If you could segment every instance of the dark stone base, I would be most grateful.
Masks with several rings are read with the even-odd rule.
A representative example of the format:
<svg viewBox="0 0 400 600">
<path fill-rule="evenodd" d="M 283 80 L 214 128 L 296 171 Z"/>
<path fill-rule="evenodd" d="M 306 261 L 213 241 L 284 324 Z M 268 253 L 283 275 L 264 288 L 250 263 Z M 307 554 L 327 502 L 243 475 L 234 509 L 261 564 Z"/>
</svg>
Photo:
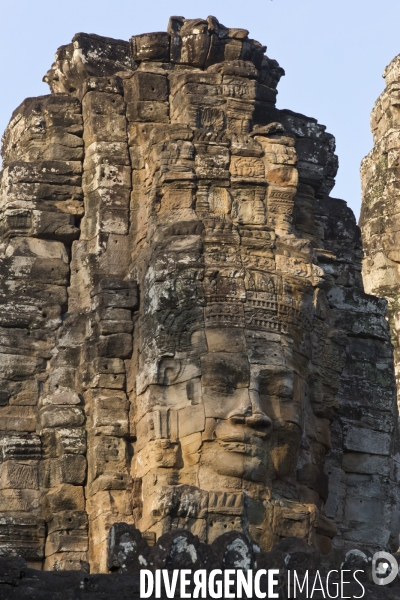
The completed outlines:
<svg viewBox="0 0 400 600">
<path fill-rule="evenodd" d="M 301 579 L 308 570 L 310 579 L 309 596 L 297 593 L 297 598 L 311 598 L 318 600 L 326 597 L 326 573 L 331 569 L 349 569 L 345 579 L 354 581 L 346 585 L 343 594 L 337 598 L 365 597 L 369 600 L 389 600 L 400 599 L 400 577 L 389 586 L 378 586 L 372 583 L 371 562 L 365 562 L 358 554 L 348 555 L 347 560 L 338 555 L 323 556 L 316 550 L 296 538 L 289 538 L 280 543 L 274 550 L 268 553 L 263 552 L 240 532 L 230 532 L 219 537 L 210 545 L 202 544 L 197 537 L 184 530 L 179 530 L 163 535 L 154 546 L 149 547 L 139 531 L 132 526 L 120 523 L 111 528 L 109 539 L 109 562 L 110 574 L 89 574 L 79 571 L 45 572 L 29 568 L 22 558 L 0 558 L 0 600 L 84 600 L 89 599 L 104 600 L 108 599 L 125 600 L 140 599 L 140 569 L 154 570 L 159 569 L 187 569 L 226 570 L 251 569 L 255 571 L 261 569 L 279 569 L 279 586 L 274 590 L 279 592 L 279 599 L 287 600 L 287 573 L 295 571 Z M 321 579 L 325 592 L 316 591 L 311 595 L 313 581 L 317 570 L 321 575 Z M 352 579 L 352 573 L 358 569 L 365 569 L 364 574 L 358 572 L 358 577 L 365 589 L 364 596 L 361 586 Z M 331 577 L 330 596 L 335 597 L 335 580 Z M 261 590 L 267 592 L 267 581 L 261 580 Z M 178 584 L 175 598 L 181 598 Z M 163 593 L 162 600 L 168 597 Z"/>
</svg>

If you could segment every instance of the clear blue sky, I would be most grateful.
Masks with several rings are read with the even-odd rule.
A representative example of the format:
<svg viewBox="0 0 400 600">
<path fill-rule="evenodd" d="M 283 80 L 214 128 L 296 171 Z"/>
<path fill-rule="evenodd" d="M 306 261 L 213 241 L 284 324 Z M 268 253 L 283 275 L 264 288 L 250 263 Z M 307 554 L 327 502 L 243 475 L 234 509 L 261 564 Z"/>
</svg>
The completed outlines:
<svg viewBox="0 0 400 600">
<path fill-rule="evenodd" d="M 369 125 L 369 116 L 374 102 L 383 89 L 384 83 L 381 77 L 384 68 L 400 51 L 400 0 L 255 0 L 251 1 L 219 0 L 196 2 L 189 0 L 139 0 L 131 2 L 119 0 L 70 0 L 63 2 L 44 0 L 0 0 L 0 80 L 1 84 L 0 131 L 4 130 L 14 109 L 24 98 L 48 93 L 48 87 L 40 80 L 51 64 L 57 47 L 70 41 L 75 33 L 81 31 L 125 39 L 135 34 L 166 29 L 170 14 L 182 15 L 188 18 L 215 16 L 226 26 L 248 28 L 251 36 L 268 46 L 267 54 L 278 61 L 287 72 L 279 86 L 278 107 L 291 109 L 316 118 L 336 137 L 340 166 L 337 182 L 332 195 L 346 200 L 358 217 L 360 202 L 359 164 L 363 156 L 371 149 L 372 141 Z"/>
</svg>

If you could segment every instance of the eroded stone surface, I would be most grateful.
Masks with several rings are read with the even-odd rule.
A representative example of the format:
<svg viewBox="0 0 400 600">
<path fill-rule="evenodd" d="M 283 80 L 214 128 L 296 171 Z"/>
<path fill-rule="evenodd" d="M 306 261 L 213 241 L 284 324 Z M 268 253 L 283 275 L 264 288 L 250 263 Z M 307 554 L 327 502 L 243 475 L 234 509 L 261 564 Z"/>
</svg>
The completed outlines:
<svg viewBox="0 0 400 600">
<path fill-rule="evenodd" d="M 364 293 L 361 277 L 361 241 L 354 217 L 343 201 L 329 197 L 337 167 L 334 138 L 314 119 L 275 107 L 276 87 L 284 71 L 245 30 L 224 28 L 215 18 L 188 20 L 172 16 L 167 32 L 139 35 L 126 42 L 81 34 L 57 52 L 54 65 L 45 77 L 53 94 L 27 100 L 15 111 L 3 139 L 3 169 L 1 177 L 0 402 L 2 464 L 0 477 L 1 555 L 23 555 L 30 563 L 48 570 L 83 569 L 104 573 L 114 565 L 107 552 L 110 527 L 121 521 L 140 530 L 150 544 L 178 528 L 209 544 L 228 531 L 240 531 L 267 552 L 285 539 L 296 537 L 327 555 L 337 548 L 397 546 L 395 445 L 397 418 L 389 329 L 385 319 L 385 301 Z"/>
</svg>

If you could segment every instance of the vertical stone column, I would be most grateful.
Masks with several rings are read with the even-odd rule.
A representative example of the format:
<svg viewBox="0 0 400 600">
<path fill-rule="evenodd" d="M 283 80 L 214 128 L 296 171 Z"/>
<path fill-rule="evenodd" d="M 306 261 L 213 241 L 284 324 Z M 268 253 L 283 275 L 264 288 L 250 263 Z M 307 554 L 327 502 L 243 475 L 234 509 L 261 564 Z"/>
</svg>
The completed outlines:
<svg viewBox="0 0 400 600">
<path fill-rule="evenodd" d="M 362 269 L 363 280 L 366 292 L 382 298 L 386 310 L 392 344 L 394 351 L 394 364 L 397 387 L 397 403 L 400 407 L 400 362 L 399 325 L 400 305 L 399 301 L 400 275 L 399 265 L 400 257 L 398 249 L 400 218 L 398 208 L 398 201 L 400 142 L 400 104 L 399 100 L 400 78 L 400 57 L 396 56 L 385 69 L 383 75 L 387 86 L 375 103 L 371 115 L 371 128 L 373 136 L 374 147 L 361 163 L 362 203 L 360 219 L 364 254 Z M 392 518 L 394 527 L 399 529 L 399 475 L 400 451 L 398 439 L 395 445 L 389 443 L 391 428 L 388 424 L 391 420 L 389 416 L 392 409 L 388 395 L 374 392 L 373 401 L 376 407 L 376 436 L 371 445 L 379 450 L 380 458 L 370 465 L 371 473 L 389 474 L 389 455 L 393 458 L 391 476 L 396 482 L 396 486 L 392 485 L 389 493 L 394 507 Z M 382 366 L 380 380 L 388 385 L 387 381 L 388 373 L 384 368 L 387 363 L 392 364 L 392 357 L 387 346 L 382 349 L 376 363 Z M 366 394 L 371 393 L 361 375 L 363 371 L 361 365 L 357 365 L 359 380 L 356 385 Z M 373 319 L 369 325 L 379 339 L 383 338 L 382 333 Z M 393 548 L 398 542 L 397 536 L 393 543 Z"/>
<path fill-rule="evenodd" d="M 56 337 L 67 309 L 67 287 L 69 279 L 69 246 L 79 233 L 77 224 L 82 213 L 81 177 L 83 152 L 81 107 L 78 100 L 65 95 L 27 99 L 14 113 L 3 139 L 3 167 L 1 185 L 1 257 L 2 291 L 0 313 L 2 369 L 1 374 L 1 447 L 0 502 L 2 514 L 0 552 L 4 555 L 21 555 L 40 568 L 44 553 L 45 521 L 51 521 L 54 515 L 43 509 L 43 496 L 48 488 L 59 483 L 60 473 L 66 466 L 62 459 L 54 467 L 57 472 L 50 483 L 47 460 L 41 461 L 49 450 L 45 441 L 50 427 L 55 434 L 67 423 L 65 413 L 47 393 L 50 360 L 55 351 Z M 53 387 L 58 375 L 53 374 Z M 43 402 L 40 398 L 44 395 L 48 398 Z"/>
<path fill-rule="evenodd" d="M 132 522 L 131 495 L 128 406 L 126 394 L 125 367 L 124 360 L 132 356 L 132 323 L 131 312 L 137 305 L 137 287 L 134 281 L 123 281 L 128 272 L 129 258 L 128 232 L 129 222 L 129 198 L 131 187 L 131 169 L 127 143 L 126 120 L 121 78 L 109 78 L 91 78 L 85 83 L 82 102 L 84 125 L 85 154 L 83 187 L 85 198 L 85 216 L 82 222 L 80 241 L 73 248 L 73 264 L 75 272 L 71 279 L 70 302 L 75 311 L 84 309 L 87 315 L 87 335 L 82 349 L 80 374 L 86 414 L 88 474 L 86 489 L 86 509 L 89 520 L 89 558 L 93 571 L 106 571 L 106 546 L 109 527 L 116 521 Z"/>
<path fill-rule="evenodd" d="M 386 88 L 377 100 L 371 114 L 371 128 L 373 135 L 374 147 L 361 163 L 362 195 L 362 206 L 360 218 L 365 256 L 363 263 L 363 277 L 366 290 L 386 299 L 388 303 L 388 314 L 394 349 L 398 396 L 399 403 L 400 386 L 399 371 L 400 358 L 399 341 L 399 312 L 400 308 L 398 291 L 400 278 L 398 245 L 399 215 L 397 204 L 397 190 L 399 178 L 400 129 L 399 90 L 400 83 L 399 66 L 400 60 L 398 56 L 386 67 L 383 75 L 386 83 Z"/>
<path fill-rule="evenodd" d="M 78 371 L 81 353 L 81 345 L 84 340 L 85 323 L 81 320 L 74 320 L 67 314 L 58 333 L 55 351 L 49 366 L 50 372 L 39 401 L 40 411 L 39 413 L 43 448 L 43 459 L 40 466 L 41 484 L 44 493 L 42 498 L 43 514 L 47 527 L 47 535 L 45 549 L 45 562 L 44 566 L 46 570 L 71 570 L 88 569 L 88 526 L 85 505 L 84 487 L 87 469 L 86 456 L 85 412 L 79 386 Z"/>
</svg>

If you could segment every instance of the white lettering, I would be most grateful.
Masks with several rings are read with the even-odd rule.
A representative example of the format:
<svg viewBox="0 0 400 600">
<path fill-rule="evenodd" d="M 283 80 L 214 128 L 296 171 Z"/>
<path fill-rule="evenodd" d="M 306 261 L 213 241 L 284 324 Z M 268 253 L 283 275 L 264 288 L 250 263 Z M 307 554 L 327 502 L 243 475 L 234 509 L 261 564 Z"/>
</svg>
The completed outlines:
<svg viewBox="0 0 400 600">
<path fill-rule="evenodd" d="M 173 570 L 171 583 L 170 584 L 168 570 L 164 569 L 162 571 L 165 591 L 167 596 L 167 598 L 174 598 L 175 594 L 176 587 L 179 574 L 179 570 L 175 569 Z"/>
<path fill-rule="evenodd" d="M 260 587 L 260 580 L 262 576 L 267 574 L 267 572 L 265 569 L 261 569 L 257 571 L 257 572 L 254 579 L 254 592 L 257 598 L 266 598 L 266 594 L 265 592 L 261 592 Z"/>
<path fill-rule="evenodd" d="M 319 591 L 323 593 L 323 598 L 326 598 L 325 592 L 323 586 L 319 571 L 317 570 L 314 580 L 310 598 L 313 598 L 313 595 L 315 591 Z M 319 587 L 316 587 L 317 583 L 319 583 Z"/>
<path fill-rule="evenodd" d="M 310 596 L 309 595 L 308 590 L 308 570 L 306 573 L 304 578 L 303 583 L 301 586 L 296 571 L 294 571 L 293 574 L 294 575 L 293 580 L 294 594 L 294 598 L 297 598 L 296 592 L 296 588 L 298 585 L 299 591 L 301 594 L 303 591 L 304 586 L 306 586 L 306 597 Z"/>
<path fill-rule="evenodd" d="M 363 598 L 365 594 L 365 589 L 362 583 L 357 579 L 356 574 L 359 572 L 365 573 L 364 572 L 363 570 L 356 570 L 353 575 L 354 578 L 357 583 L 361 586 L 362 590 L 362 595 L 360 596 L 354 596 L 354 598 L 359 599 L 359 598 Z"/>
<path fill-rule="evenodd" d="M 181 571 L 180 569 L 180 596 L 185 599 L 187 598 L 191 598 L 191 594 L 186 592 L 186 588 L 190 583 L 190 579 L 187 577 L 191 575 L 191 570 L 186 569 L 182 569 Z"/>
<path fill-rule="evenodd" d="M 235 596 L 234 592 L 231 592 L 230 588 L 234 585 L 234 581 L 232 578 L 233 575 L 235 575 L 235 570 L 230 569 L 226 569 L 224 572 L 224 597 L 228 599 L 232 599 L 236 597 Z"/>
<path fill-rule="evenodd" d="M 222 594 L 222 582 L 221 580 L 217 581 L 215 581 L 215 577 L 222 574 L 222 570 L 217 569 L 210 571 L 209 579 L 209 583 L 208 587 L 209 595 L 213 598 L 219 599 L 223 597 Z"/>
<path fill-rule="evenodd" d="M 332 584 L 335 589 L 336 587 L 336 595 L 334 596 L 330 595 L 330 584 L 329 579 L 332 573 L 337 573 L 338 575 L 338 570 L 333 570 L 328 572 L 326 579 L 326 589 L 328 597 L 333 599 L 337 599 L 339 596 L 339 585 L 338 583 L 334 583 Z"/>
<path fill-rule="evenodd" d="M 237 598 L 242 598 L 244 593 L 246 597 L 253 597 L 253 571 L 248 569 L 247 574 L 247 579 L 244 571 L 237 571 L 237 592 L 236 594 Z"/>
<path fill-rule="evenodd" d="M 149 598 L 153 594 L 154 584 L 154 578 L 152 573 L 150 570 L 142 569 L 140 571 L 140 598 Z"/>
<path fill-rule="evenodd" d="M 344 576 L 343 574 L 347 572 L 352 572 L 349 570 L 344 570 L 342 571 L 341 572 L 341 596 L 342 600 L 347 598 L 351 598 L 344 595 L 344 584 L 348 584 L 351 582 L 347 581 L 344 581 Z"/>
<path fill-rule="evenodd" d="M 157 569 L 156 571 L 155 569 L 155 598 L 159 599 L 160 597 L 161 599 L 161 570 Z"/>
<path fill-rule="evenodd" d="M 193 580 L 194 580 L 195 586 L 193 594 L 193 598 L 199 598 L 199 593 L 201 590 L 201 598 L 207 598 L 207 571 L 203 569 L 199 570 L 195 570 Z"/>
<path fill-rule="evenodd" d="M 274 588 L 278 585 L 279 581 L 275 577 L 275 576 L 279 576 L 279 570 L 275 569 L 270 569 L 268 572 L 268 598 L 279 598 L 279 594 L 278 592 L 274 592 Z"/>
</svg>

